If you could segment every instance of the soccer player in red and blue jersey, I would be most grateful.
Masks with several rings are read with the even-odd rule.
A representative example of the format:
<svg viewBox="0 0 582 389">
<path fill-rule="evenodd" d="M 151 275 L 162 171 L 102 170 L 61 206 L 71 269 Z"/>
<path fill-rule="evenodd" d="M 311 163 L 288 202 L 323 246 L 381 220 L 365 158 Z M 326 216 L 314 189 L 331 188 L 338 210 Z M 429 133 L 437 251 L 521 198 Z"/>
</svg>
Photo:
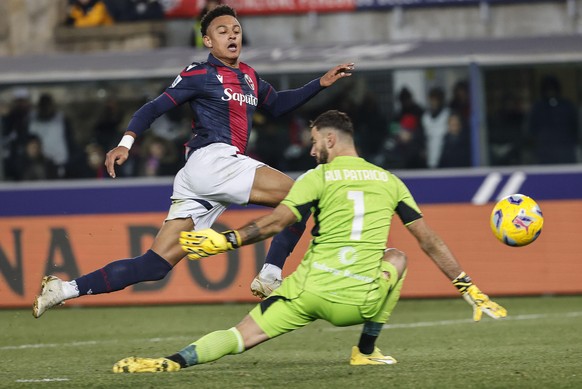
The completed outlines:
<svg viewBox="0 0 582 389">
<path fill-rule="evenodd" d="M 38 318 L 48 309 L 69 299 L 85 295 L 115 292 L 135 283 L 162 279 L 186 255 L 178 241 L 180 231 L 209 228 L 229 204 L 255 204 L 275 207 L 284 199 L 294 182 L 290 177 L 245 155 L 254 113 L 258 108 L 276 117 L 292 111 L 341 78 L 351 76 L 353 64 L 342 64 L 333 68 L 321 77 L 297 89 L 278 92 L 268 83 L 260 78 L 254 69 L 239 61 L 242 44 L 242 28 L 236 17 L 236 13 L 230 6 L 220 6 L 206 14 L 200 25 L 204 44 L 211 51 L 207 61 L 193 63 L 184 69 L 160 96 L 141 107 L 133 116 L 119 145 L 108 153 L 105 164 L 111 177 L 115 177 L 114 166 L 123 164 L 128 158 L 130 149 L 136 137 L 143 133 L 156 118 L 178 105 L 189 104 L 193 114 L 192 129 L 193 135 L 186 148 L 187 160 L 185 165 L 177 174 L 174 181 L 171 207 L 163 225 L 149 250 L 141 256 L 112 262 L 102 268 L 71 281 L 64 281 L 52 275 L 43 277 L 40 295 L 34 300 L 33 315 Z M 305 216 L 301 222 L 289 227 L 274 238 L 264 267 L 251 285 L 252 293 L 264 298 L 280 284 L 283 264 L 305 229 Z"/>
</svg>

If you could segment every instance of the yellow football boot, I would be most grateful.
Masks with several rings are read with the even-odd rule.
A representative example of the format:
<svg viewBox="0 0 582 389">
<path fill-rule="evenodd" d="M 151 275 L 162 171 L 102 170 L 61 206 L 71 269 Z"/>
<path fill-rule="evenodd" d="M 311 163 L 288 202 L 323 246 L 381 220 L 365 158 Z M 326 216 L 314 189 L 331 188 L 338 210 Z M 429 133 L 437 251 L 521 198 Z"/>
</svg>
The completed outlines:
<svg viewBox="0 0 582 389">
<path fill-rule="evenodd" d="M 142 373 L 149 372 L 153 373 L 160 372 L 172 372 L 179 371 L 181 367 L 179 364 L 166 358 L 149 358 L 129 357 L 121 360 L 114 364 L 113 369 L 113 373 Z"/>
<path fill-rule="evenodd" d="M 397 360 L 390 356 L 384 356 L 381 352 L 379 348 L 375 347 L 373 352 L 370 354 L 362 354 L 357 346 L 353 346 L 350 361 L 350 365 L 387 365 L 396 364 Z"/>
</svg>

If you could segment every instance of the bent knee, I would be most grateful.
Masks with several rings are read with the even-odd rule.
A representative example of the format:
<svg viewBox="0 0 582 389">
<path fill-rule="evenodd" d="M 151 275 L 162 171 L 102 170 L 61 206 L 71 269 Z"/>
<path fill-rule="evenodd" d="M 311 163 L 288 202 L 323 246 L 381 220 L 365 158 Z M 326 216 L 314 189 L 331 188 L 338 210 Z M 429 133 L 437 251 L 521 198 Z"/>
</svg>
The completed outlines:
<svg viewBox="0 0 582 389">
<path fill-rule="evenodd" d="M 401 278 L 407 267 L 407 257 L 405 253 L 397 249 L 393 248 L 385 249 L 383 260 L 389 262 L 394 265 L 397 271 L 399 279 Z"/>
</svg>

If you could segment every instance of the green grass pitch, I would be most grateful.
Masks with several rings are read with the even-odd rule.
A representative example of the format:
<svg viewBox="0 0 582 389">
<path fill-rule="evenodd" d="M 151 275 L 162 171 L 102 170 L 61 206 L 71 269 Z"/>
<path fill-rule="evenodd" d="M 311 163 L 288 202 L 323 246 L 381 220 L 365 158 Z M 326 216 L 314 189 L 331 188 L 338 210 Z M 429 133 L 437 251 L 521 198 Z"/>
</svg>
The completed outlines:
<svg viewBox="0 0 582 389">
<path fill-rule="evenodd" d="M 127 356 L 159 357 L 171 354 L 207 332 L 232 326 L 250 309 L 251 305 L 205 305 L 185 306 L 57 309 L 48 312 L 40 319 L 33 319 L 29 310 L 0 310 L 0 387 L 9 388 L 311 388 L 582 388 L 582 296 L 566 297 L 529 297 L 496 299 L 509 310 L 510 318 L 497 322 L 486 316 L 480 323 L 471 323 L 471 308 L 461 299 L 427 300 L 402 300 L 378 341 L 378 346 L 400 362 L 392 366 L 350 366 L 348 362 L 351 346 L 357 343 L 361 326 L 337 328 L 321 321 L 290 334 L 280 337 L 238 356 L 229 356 L 210 364 L 194 367 L 175 373 L 139 374 L 113 374 L 110 369 L 116 361 Z"/>
</svg>

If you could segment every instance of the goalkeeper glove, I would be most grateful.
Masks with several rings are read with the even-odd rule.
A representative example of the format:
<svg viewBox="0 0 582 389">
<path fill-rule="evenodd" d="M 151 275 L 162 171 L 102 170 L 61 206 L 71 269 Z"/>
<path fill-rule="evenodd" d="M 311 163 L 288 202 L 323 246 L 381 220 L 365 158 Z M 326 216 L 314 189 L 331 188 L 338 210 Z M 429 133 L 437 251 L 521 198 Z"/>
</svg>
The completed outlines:
<svg viewBox="0 0 582 389">
<path fill-rule="evenodd" d="M 477 322 L 480 321 L 483 312 L 495 319 L 503 318 L 507 316 L 507 312 L 505 308 L 490 300 L 488 296 L 481 291 L 477 286 L 473 284 L 471 278 L 463 271 L 457 278 L 452 281 L 453 285 L 457 288 L 463 297 L 469 304 L 473 306 L 473 320 Z"/>
<path fill-rule="evenodd" d="M 241 247 L 241 241 L 239 233 L 234 230 L 230 230 L 219 233 L 210 228 L 197 231 L 182 231 L 180 235 L 179 242 L 183 250 L 188 253 L 187 257 L 191 260 L 196 260 L 218 254 Z"/>
</svg>

